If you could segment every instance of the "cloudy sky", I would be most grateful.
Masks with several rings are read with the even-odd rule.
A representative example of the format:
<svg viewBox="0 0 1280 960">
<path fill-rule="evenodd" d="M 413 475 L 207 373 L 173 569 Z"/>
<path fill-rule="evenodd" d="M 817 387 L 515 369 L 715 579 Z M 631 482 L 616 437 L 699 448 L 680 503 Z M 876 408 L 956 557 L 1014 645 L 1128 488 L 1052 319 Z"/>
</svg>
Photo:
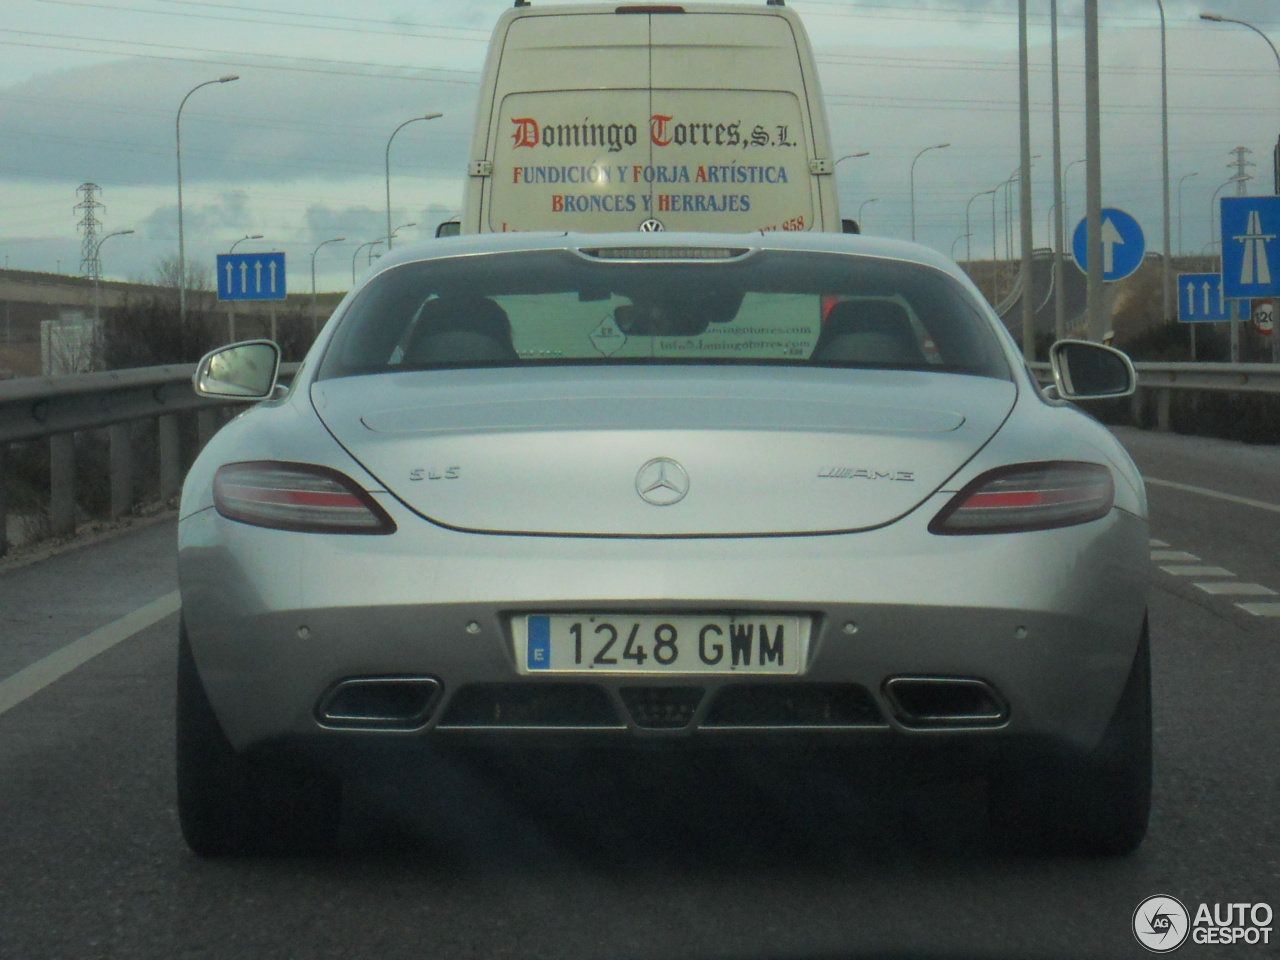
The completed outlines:
<svg viewBox="0 0 1280 960">
<path fill-rule="evenodd" d="M 308 289 L 311 251 L 329 237 L 347 238 L 322 249 L 316 261 L 320 289 L 347 288 L 357 245 L 385 233 L 384 157 L 389 134 L 404 120 L 439 110 L 443 118 L 412 124 L 397 135 L 391 151 L 393 225 L 412 223 L 399 237 L 430 236 L 437 222 L 459 212 L 477 88 L 489 32 L 510 0 L 217 0 L 0 0 L 0 255 L 9 268 L 78 274 L 81 256 L 77 187 L 88 181 L 100 185 L 100 234 L 133 228 L 102 247 L 104 277 L 140 279 L 177 250 L 175 115 L 182 97 L 195 85 L 234 72 L 240 80 L 197 90 L 181 114 L 187 260 L 207 264 L 245 234 L 264 234 L 239 249 L 282 250 L 289 256 L 291 290 Z M 926 154 L 916 165 L 917 237 L 940 250 L 965 257 L 965 211 L 971 198 L 1008 178 L 1017 165 L 1017 0 L 789 0 L 805 21 L 817 54 L 837 156 L 867 149 L 872 155 L 840 164 L 842 214 L 862 213 L 866 232 L 901 237 L 910 235 L 908 167 L 921 147 L 948 141 L 951 147 Z M 1207 250 L 1211 195 L 1234 171 L 1231 149 L 1249 148 L 1250 193 L 1271 193 L 1271 149 L 1280 130 L 1280 69 L 1263 39 L 1244 27 L 1199 21 L 1202 9 L 1249 21 L 1280 43 L 1280 8 L 1268 0 L 1167 0 L 1173 244 L 1177 248 L 1180 180 L 1182 249 Z M 1133 212 L 1146 229 L 1149 248 L 1160 248 L 1160 34 L 1156 0 L 1102 0 L 1103 203 Z M 1048 1 L 1033 0 L 1031 47 L 1036 243 L 1046 245 L 1052 197 Z M 1060 0 L 1063 164 L 1083 157 L 1083 25 L 1080 0 Z M 990 197 L 972 203 L 972 255 L 989 257 L 992 238 Z M 1067 174 L 1069 223 L 1084 215 L 1083 162 Z"/>
</svg>

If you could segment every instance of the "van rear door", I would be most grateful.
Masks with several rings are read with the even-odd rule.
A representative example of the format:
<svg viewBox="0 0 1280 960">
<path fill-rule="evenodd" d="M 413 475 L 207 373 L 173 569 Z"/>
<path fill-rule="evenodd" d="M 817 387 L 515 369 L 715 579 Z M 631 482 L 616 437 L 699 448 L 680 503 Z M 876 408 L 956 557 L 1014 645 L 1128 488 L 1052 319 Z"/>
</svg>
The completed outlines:
<svg viewBox="0 0 1280 960">
<path fill-rule="evenodd" d="M 682 13 L 625 13 L 627 7 L 513 10 L 495 32 L 497 60 L 492 49 L 481 104 L 476 147 L 483 149 L 484 160 L 472 163 L 466 229 L 485 231 L 524 230 L 630 231 L 648 229 L 736 232 L 780 230 L 838 229 L 825 119 L 808 41 L 797 18 L 784 8 L 703 10 L 687 5 Z"/>
</svg>

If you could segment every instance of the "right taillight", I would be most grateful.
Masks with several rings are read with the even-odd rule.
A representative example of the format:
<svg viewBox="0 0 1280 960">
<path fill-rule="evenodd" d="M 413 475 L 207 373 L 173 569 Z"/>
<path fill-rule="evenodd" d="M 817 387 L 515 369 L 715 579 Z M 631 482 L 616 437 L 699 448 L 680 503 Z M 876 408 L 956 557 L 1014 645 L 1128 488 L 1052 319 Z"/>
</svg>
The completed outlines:
<svg viewBox="0 0 1280 960">
<path fill-rule="evenodd" d="M 1110 470 L 1103 465 L 1077 462 L 1055 461 L 1012 465 L 988 471 L 964 487 L 929 524 L 929 532 L 942 535 L 989 534 L 1048 529 L 1084 523 L 1105 516 L 1114 502 L 1114 487 Z"/>
</svg>

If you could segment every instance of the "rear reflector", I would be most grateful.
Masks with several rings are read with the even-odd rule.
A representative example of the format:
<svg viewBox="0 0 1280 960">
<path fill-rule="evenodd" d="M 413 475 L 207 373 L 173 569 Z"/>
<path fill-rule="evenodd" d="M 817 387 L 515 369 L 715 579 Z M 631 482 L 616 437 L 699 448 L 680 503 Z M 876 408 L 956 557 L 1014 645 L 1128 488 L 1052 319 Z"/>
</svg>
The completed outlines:
<svg viewBox="0 0 1280 960">
<path fill-rule="evenodd" d="M 395 532 L 395 524 L 370 495 L 342 473 L 319 465 L 272 461 L 253 461 L 223 465 L 216 473 L 213 488 L 215 506 L 220 514 L 236 521 L 270 528 L 306 532 L 379 535 Z"/>
<path fill-rule="evenodd" d="M 1103 465 L 1073 462 L 1043 462 L 1001 467 L 982 475 L 962 489 L 931 522 L 929 529 L 933 534 L 956 535 L 1028 531 L 1073 525 L 1097 519 L 1109 513 L 1114 499 L 1114 487 L 1110 471 Z"/>
</svg>

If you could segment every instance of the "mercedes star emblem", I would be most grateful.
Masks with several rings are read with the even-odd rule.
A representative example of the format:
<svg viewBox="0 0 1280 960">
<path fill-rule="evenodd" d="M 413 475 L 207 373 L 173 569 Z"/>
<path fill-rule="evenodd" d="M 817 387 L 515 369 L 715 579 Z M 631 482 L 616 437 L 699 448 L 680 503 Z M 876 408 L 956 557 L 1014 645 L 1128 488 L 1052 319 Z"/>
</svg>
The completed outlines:
<svg viewBox="0 0 1280 960">
<path fill-rule="evenodd" d="M 640 497 L 648 503 L 655 506 L 666 506 L 674 504 L 683 499 L 688 492 L 690 484 L 687 472 L 676 460 L 663 457 L 650 460 L 641 467 L 636 476 L 635 486 Z"/>
</svg>

